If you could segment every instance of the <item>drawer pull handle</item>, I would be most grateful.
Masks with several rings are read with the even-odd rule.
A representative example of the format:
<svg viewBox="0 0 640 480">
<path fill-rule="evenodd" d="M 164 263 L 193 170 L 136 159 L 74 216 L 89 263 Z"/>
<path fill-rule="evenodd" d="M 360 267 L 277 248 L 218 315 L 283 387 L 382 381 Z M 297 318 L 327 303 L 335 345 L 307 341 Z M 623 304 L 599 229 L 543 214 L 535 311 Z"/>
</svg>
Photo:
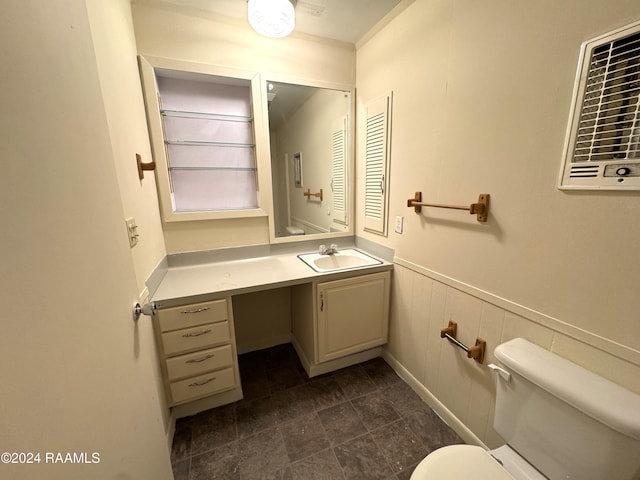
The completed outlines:
<svg viewBox="0 0 640 480">
<path fill-rule="evenodd" d="M 211 332 L 213 330 L 209 329 L 208 329 L 195 333 L 186 333 L 181 336 L 185 338 L 193 337 L 197 337 Z"/>
<path fill-rule="evenodd" d="M 212 377 L 204 381 L 198 382 L 194 382 L 188 385 L 190 387 L 197 387 L 205 385 L 211 382 L 216 380 L 216 377 Z"/>
<path fill-rule="evenodd" d="M 215 354 L 210 354 L 198 359 L 191 359 L 186 361 L 185 363 L 199 363 L 207 360 L 211 358 L 215 357 Z"/>
<path fill-rule="evenodd" d="M 200 308 L 188 310 L 180 311 L 181 314 L 193 314 L 198 313 L 209 310 L 211 308 L 209 307 L 202 307 Z"/>
</svg>

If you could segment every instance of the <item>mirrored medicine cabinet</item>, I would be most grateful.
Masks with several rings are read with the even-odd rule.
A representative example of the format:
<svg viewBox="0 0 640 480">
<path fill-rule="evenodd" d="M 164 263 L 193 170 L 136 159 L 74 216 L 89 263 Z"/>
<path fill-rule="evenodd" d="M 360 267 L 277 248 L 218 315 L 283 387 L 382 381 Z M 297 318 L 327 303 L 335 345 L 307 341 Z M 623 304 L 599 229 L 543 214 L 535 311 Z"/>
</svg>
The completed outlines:
<svg viewBox="0 0 640 480">
<path fill-rule="evenodd" d="M 273 241 L 292 241 L 333 236 L 352 233 L 353 191 L 352 113 L 353 105 L 353 91 L 347 88 L 330 88 L 323 86 L 267 80 L 265 85 L 268 113 L 273 202 L 273 214 L 270 220 Z"/>
</svg>

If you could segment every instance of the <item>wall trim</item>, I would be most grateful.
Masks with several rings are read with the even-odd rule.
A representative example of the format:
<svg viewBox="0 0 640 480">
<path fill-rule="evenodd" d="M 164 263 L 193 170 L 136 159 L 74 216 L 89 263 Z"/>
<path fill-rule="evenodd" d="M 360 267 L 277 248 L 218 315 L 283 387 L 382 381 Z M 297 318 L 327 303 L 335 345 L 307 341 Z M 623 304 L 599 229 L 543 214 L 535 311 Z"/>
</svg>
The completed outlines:
<svg viewBox="0 0 640 480">
<path fill-rule="evenodd" d="M 291 342 L 308 376 L 311 378 L 351 366 L 382 356 L 382 347 L 376 347 L 360 352 L 317 364 L 312 362 L 306 355 L 299 341 L 292 334 Z"/>
<path fill-rule="evenodd" d="M 530 321 L 565 335 L 614 356 L 634 364 L 640 367 L 640 352 L 629 347 L 605 338 L 519 304 L 485 291 L 473 286 L 431 270 L 399 257 L 395 256 L 394 263 L 475 297 L 525 318 Z"/>
<path fill-rule="evenodd" d="M 169 415 L 168 422 L 166 426 L 166 438 L 168 450 L 169 455 L 171 455 L 176 428 L 176 421 L 177 419 L 173 410 L 169 409 Z"/>
<path fill-rule="evenodd" d="M 265 349 L 284 344 L 291 343 L 291 333 L 286 334 L 274 335 L 249 342 L 236 342 L 237 355 L 239 355 Z"/>
<path fill-rule="evenodd" d="M 232 389 L 216 394 L 211 395 L 198 399 L 177 405 L 173 406 L 171 410 L 174 417 L 176 419 L 192 416 L 204 411 L 226 405 L 243 399 L 243 394 L 241 386 L 239 386 Z"/>
<path fill-rule="evenodd" d="M 382 350 L 382 356 L 385 360 L 402 379 L 420 396 L 445 423 L 449 426 L 468 444 L 480 446 L 488 450 L 488 447 L 462 422 L 422 384 L 385 348 Z"/>
<path fill-rule="evenodd" d="M 395 7 L 376 24 L 355 43 L 356 51 L 359 49 L 374 37 L 394 19 L 412 4 L 416 1 L 414 0 L 401 0 Z"/>
</svg>

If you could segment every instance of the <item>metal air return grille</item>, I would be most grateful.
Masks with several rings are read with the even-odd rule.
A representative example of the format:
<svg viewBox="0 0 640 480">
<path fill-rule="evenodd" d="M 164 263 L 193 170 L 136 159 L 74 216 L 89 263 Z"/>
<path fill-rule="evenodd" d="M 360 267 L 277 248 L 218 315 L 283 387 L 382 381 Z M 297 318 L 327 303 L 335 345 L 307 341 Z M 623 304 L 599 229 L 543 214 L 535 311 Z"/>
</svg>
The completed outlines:
<svg viewBox="0 0 640 480">
<path fill-rule="evenodd" d="M 633 174 L 640 165 L 640 22 L 631 25 L 584 43 L 582 47 L 567 137 L 559 188 L 616 189 L 640 189 L 640 177 Z M 616 163 L 615 175 L 604 174 L 612 170 L 605 168 L 612 163 Z"/>
</svg>

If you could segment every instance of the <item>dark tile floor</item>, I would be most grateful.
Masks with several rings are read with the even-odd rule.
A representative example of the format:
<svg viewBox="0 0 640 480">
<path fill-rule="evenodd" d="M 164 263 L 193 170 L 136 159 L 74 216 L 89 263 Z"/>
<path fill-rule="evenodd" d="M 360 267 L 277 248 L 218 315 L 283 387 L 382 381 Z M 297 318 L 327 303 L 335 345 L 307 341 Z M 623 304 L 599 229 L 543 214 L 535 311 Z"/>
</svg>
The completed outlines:
<svg viewBox="0 0 640 480">
<path fill-rule="evenodd" d="M 443 445 L 463 442 L 395 373 L 381 358 L 310 379 L 305 373 L 291 345 L 280 346 L 239 356 L 244 397 L 241 401 L 177 421 L 172 452 L 172 463 L 176 480 L 237 479 L 325 480 L 407 480 L 418 462 L 431 451 Z"/>
</svg>

